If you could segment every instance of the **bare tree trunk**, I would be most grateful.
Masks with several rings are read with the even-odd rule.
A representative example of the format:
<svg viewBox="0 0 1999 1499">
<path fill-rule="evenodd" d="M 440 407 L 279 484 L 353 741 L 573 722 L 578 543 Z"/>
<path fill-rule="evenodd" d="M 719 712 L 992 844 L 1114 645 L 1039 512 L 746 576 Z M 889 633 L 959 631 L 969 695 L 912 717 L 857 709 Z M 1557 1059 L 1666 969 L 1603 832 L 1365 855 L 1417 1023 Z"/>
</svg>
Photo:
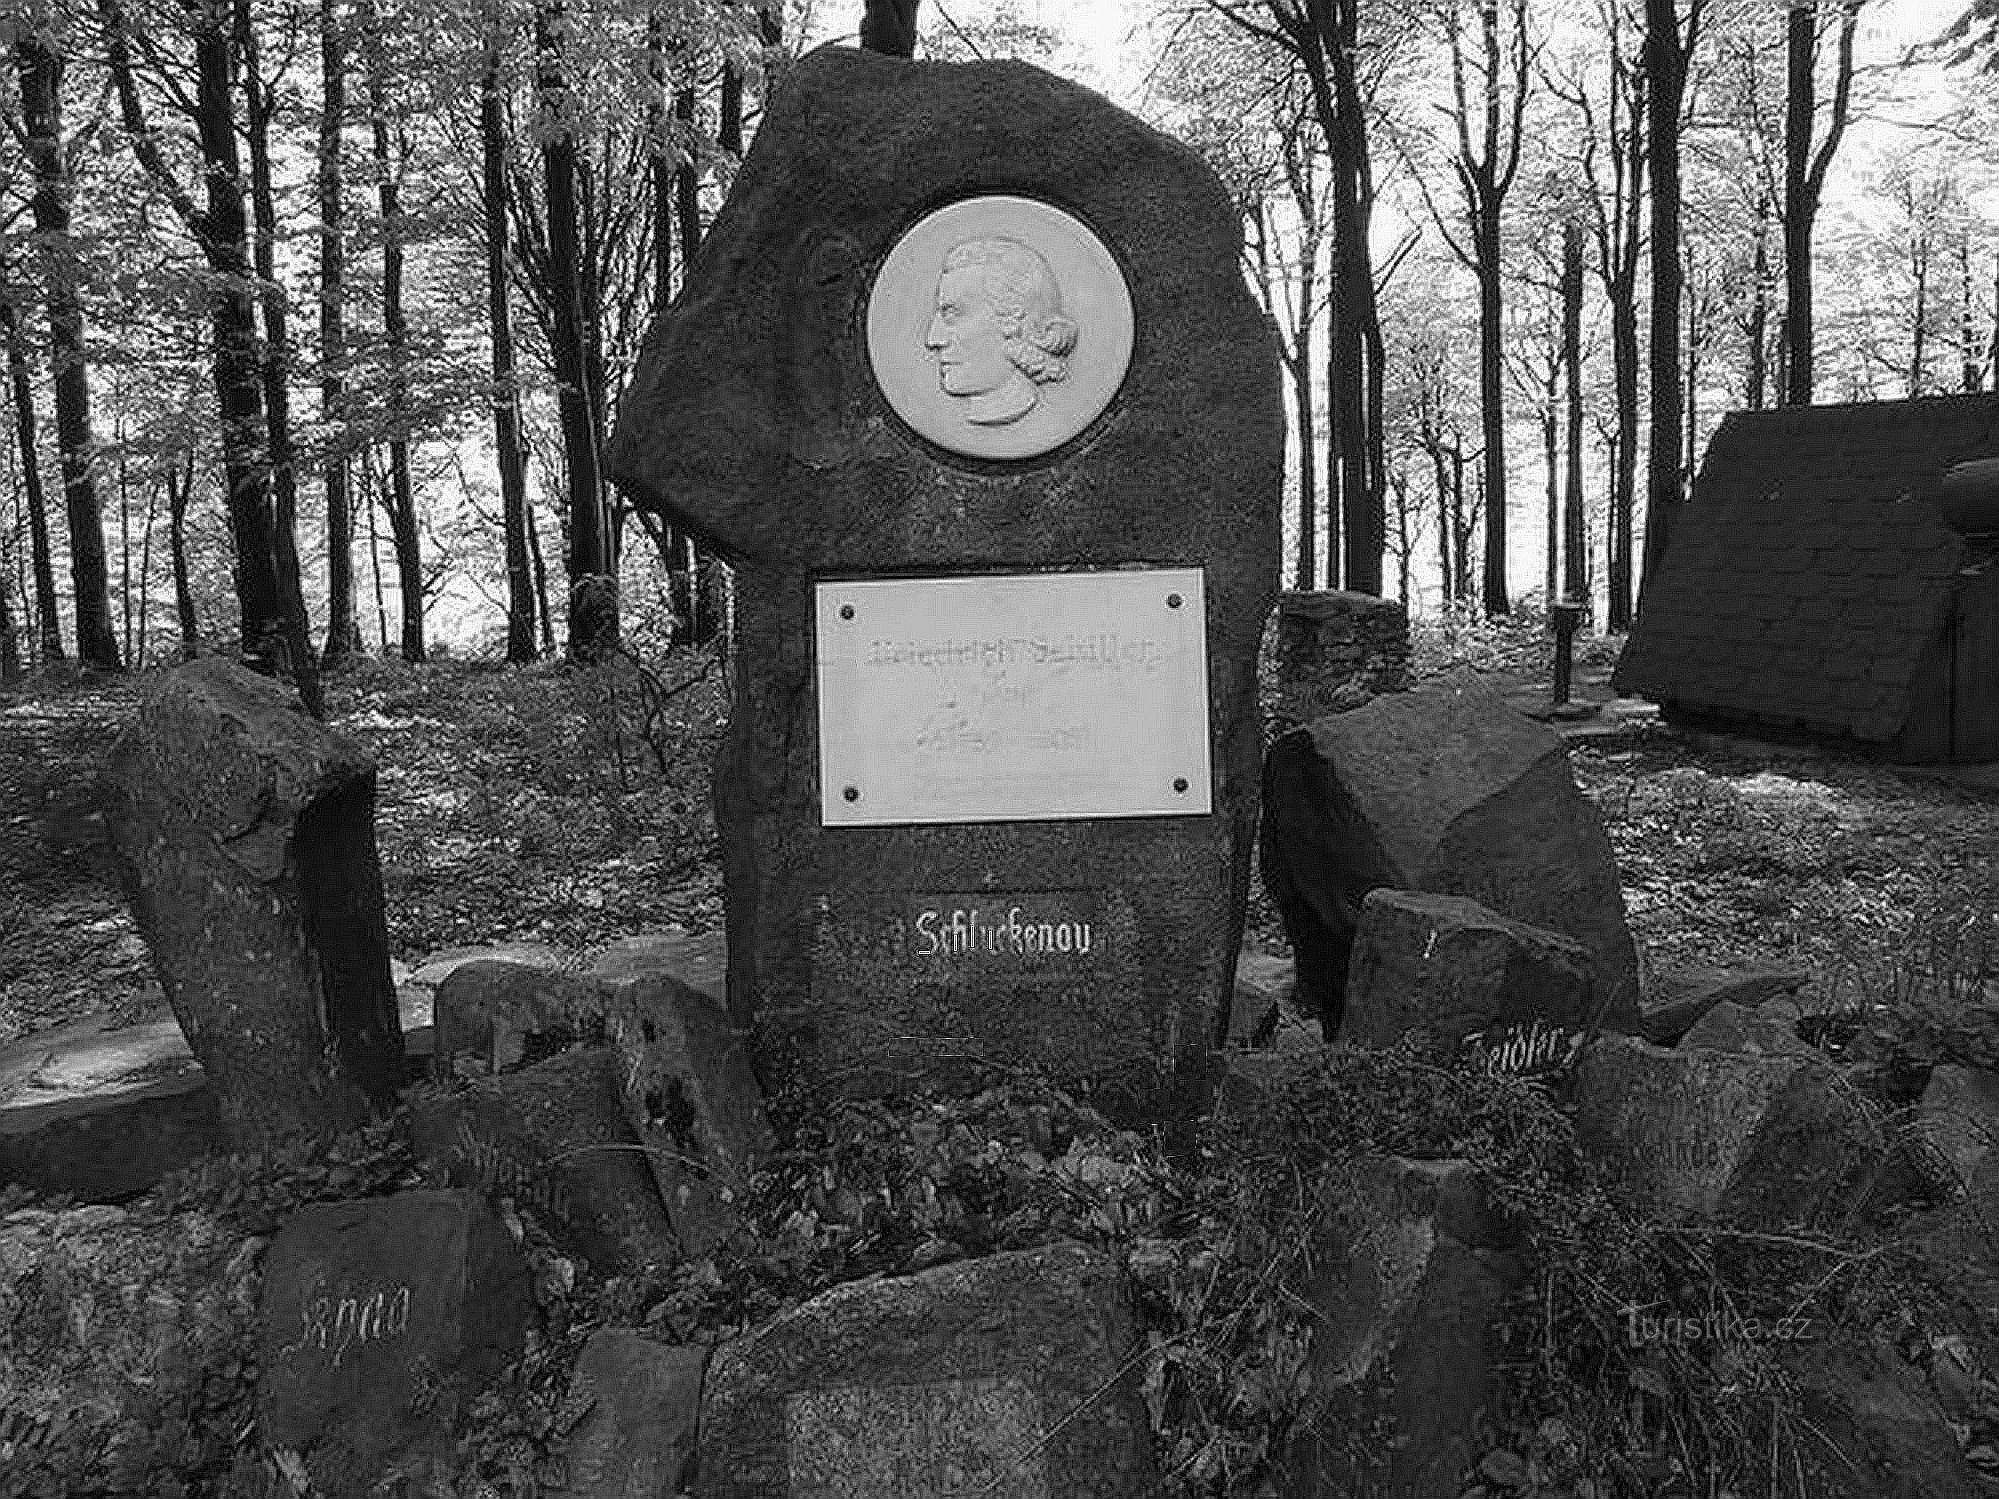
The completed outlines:
<svg viewBox="0 0 1999 1499">
<path fill-rule="evenodd" d="M 241 60 L 251 172 L 251 200 L 254 225 L 252 255 L 258 278 L 265 336 L 260 356 L 274 511 L 273 544 L 277 554 L 277 573 L 292 652 L 292 673 L 305 701 L 319 715 L 318 656 L 311 646 L 311 629 L 305 606 L 296 547 L 297 498 L 295 456 L 289 417 L 290 351 L 284 293 L 277 281 L 275 266 L 276 214 L 270 157 L 269 126 L 274 107 L 262 85 L 251 0 L 234 0 L 236 38 Z"/>
<path fill-rule="evenodd" d="M 425 660 L 424 587 L 419 533 L 412 492 L 409 447 L 408 322 L 403 300 L 405 225 L 400 201 L 399 164 L 388 108 L 384 44 L 374 0 L 361 0 L 360 14 L 367 55 L 367 84 L 373 154 L 378 181 L 378 199 L 382 228 L 382 303 L 388 362 L 389 479 L 381 499 L 390 524 L 400 604 L 400 654 L 407 663 Z"/>
<path fill-rule="evenodd" d="M 1856 15 L 1864 0 L 1838 0 L 1841 9 L 1832 102 L 1825 134 L 1815 148 L 1818 0 L 1792 0 L 1786 24 L 1787 93 L 1785 135 L 1785 178 L 1784 229 L 1786 296 L 1784 330 L 1786 382 L 1784 404 L 1810 405 L 1814 385 L 1813 230 L 1827 172 L 1845 131 L 1850 112 Z"/>
<path fill-rule="evenodd" d="M 1566 466 L 1564 483 L 1562 596 L 1568 601 L 1589 604 L 1591 592 L 1585 522 L 1583 446 L 1584 413 L 1582 383 L 1583 226 L 1573 218 L 1564 224 L 1562 295 L 1562 362 L 1565 373 Z"/>
<path fill-rule="evenodd" d="M 1957 250 L 1960 296 L 1960 318 L 1959 335 L 1960 357 L 1960 389 L 1968 394 L 1978 392 L 1982 387 L 1982 373 L 1975 347 L 1974 320 L 1974 292 L 1971 275 L 1969 235 L 1961 229 Z"/>
<path fill-rule="evenodd" d="M 1680 305 L 1682 297 L 1680 128 L 1691 49 L 1697 38 L 1702 0 L 1689 0 L 1687 28 L 1682 32 L 1678 0 L 1645 0 L 1646 28 L 1644 63 L 1647 85 L 1647 153 L 1652 182 L 1649 260 L 1652 278 L 1649 368 L 1650 379 L 1646 533 L 1644 555 L 1646 579 L 1655 576 L 1667 546 L 1672 522 L 1683 499 L 1681 484 L 1681 425 L 1684 411 L 1680 343 Z"/>
<path fill-rule="evenodd" d="M 486 275 L 493 386 L 492 409 L 502 497 L 504 548 L 508 605 L 506 660 L 519 664 L 535 659 L 535 597 L 529 568 L 526 463 L 520 424 L 518 385 L 508 295 L 506 144 L 500 92 L 501 35 L 496 24 L 488 34 L 481 80 L 482 193 L 486 233 Z"/>
<path fill-rule="evenodd" d="M 1744 330 L 1747 356 L 1745 383 L 1745 404 L 1749 410 L 1762 410 L 1766 404 L 1769 379 L 1768 341 L 1769 289 L 1768 229 L 1772 206 L 1767 197 L 1759 195 L 1754 218 L 1751 303 Z"/>
<path fill-rule="evenodd" d="M 70 187 L 62 137 L 61 94 L 64 58 L 50 46 L 48 32 L 24 28 L 15 39 L 24 130 L 23 146 L 34 171 L 33 214 L 42 245 L 58 443 L 63 476 L 78 657 L 87 664 L 112 671 L 121 668 L 120 653 L 110 620 L 108 579 L 100 507 L 91 467 L 93 443 L 84 321 L 70 230 Z"/>
<path fill-rule="evenodd" d="M 917 34 L 916 22 L 919 0 L 865 0 L 859 38 L 863 50 L 904 58 L 912 58 Z"/>
<path fill-rule="evenodd" d="M 176 616 L 180 638 L 182 659 L 193 660 L 199 652 L 198 620 L 192 592 L 186 545 L 185 521 L 193 487 L 193 460 L 190 452 L 177 474 L 172 468 L 166 474 L 169 516 L 169 544 L 174 584 Z"/>
<path fill-rule="evenodd" d="M 236 553 L 236 584 L 244 655 L 262 672 L 292 677 L 309 711 L 323 713 L 299 600 L 296 554 L 273 501 L 262 391 L 262 365 L 234 109 L 233 62 L 225 12 L 215 8 L 191 10 L 196 82 L 194 117 L 201 153 L 206 198 L 200 203 L 182 186 L 147 124 L 131 61 L 127 23 L 117 0 L 102 0 L 108 59 L 130 145 L 196 239 L 210 268 L 213 363 L 230 525 Z"/>
<path fill-rule="evenodd" d="M 47 504 L 38 461 L 38 441 L 32 382 L 27 364 L 24 341 L 12 301 L 0 300 L 0 336 L 4 336 L 21 467 L 22 489 L 28 519 L 39 651 L 44 660 L 61 660 L 64 655 L 47 517 Z"/>
<path fill-rule="evenodd" d="M 0 577 L 0 687 L 13 686 L 22 676 L 23 666 L 15 618 L 12 610 L 8 582 L 4 577 Z"/>
<path fill-rule="evenodd" d="M 354 505 L 350 487 L 349 437 L 344 361 L 346 348 L 344 308 L 345 289 L 343 129 L 346 111 L 347 23 L 340 13 L 340 0 L 319 0 L 322 97 L 318 142 L 317 191 L 320 219 L 320 273 L 321 415 L 329 431 L 322 469 L 328 552 L 328 618 L 322 660 L 328 667 L 362 651 L 356 608 L 353 560 Z"/>
</svg>

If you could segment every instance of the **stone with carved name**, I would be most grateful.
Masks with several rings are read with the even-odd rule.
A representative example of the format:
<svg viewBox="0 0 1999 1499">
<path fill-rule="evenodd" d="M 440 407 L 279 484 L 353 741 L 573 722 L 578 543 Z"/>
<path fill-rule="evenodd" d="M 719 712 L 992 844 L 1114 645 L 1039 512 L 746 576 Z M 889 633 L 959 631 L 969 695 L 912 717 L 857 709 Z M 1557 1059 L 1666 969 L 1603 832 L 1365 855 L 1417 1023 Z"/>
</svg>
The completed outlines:
<svg viewBox="0 0 1999 1499">
<path fill-rule="evenodd" d="M 1123 1279 L 1115 1263 L 1077 1244 L 1061 1243 L 943 1266 L 908 1277 L 842 1285 L 715 1351 L 703 1397 L 697 1494 L 703 1499 L 782 1499 L 803 1495 L 983 1495 L 998 1499 L 1149 1499 L 1160 1491 L 1133 1350 L 1134 1333 Z"/>
<path fill-rule="evenodd" d="M 1428 1030 L 1446 1043 L 1539 1020 L 1558 1030 L 1577 1034 L 1590 1025 L 1592 980 L 1589 950 L 1559 933 L 1501 917 L 1484 905 L 1462 897 L 1382 888 L 1370 891 L 1363 900 L 1348 972 L 1346 1004 L 1339 1040 L 1381 1047 L 1416 1029 Z"/>
<path fill-rule="evenodd" d="M 825 47 L 787 72 L 682 295 L 652 330 L 622 408 L 609 469 L 635 501 L 703 534 L 738 565 L 736 699 L 715 790 L 727 896 L 730 1004 L 771 1087 L 797 1078 L 855 1092 L 896 1090 L 1008 1060 L 1040 1063 L 1126 1119 L 1191 1120 L 1208 1091 L 1243 920 L 1259 751 L 1254 658 L 1276 579 L 1283 420 L 1274 345 L 1236 270 L 1240 228 L 1224 191 L 1198 156 L 1087 90 L 1020 63 L 931 64 Z M 985 600 L 975 616 L 940 602 L 969 586 Z"/>
<path fill-rule="evenodd" d="M 494 1198 L 508 1197 L 570 1251 L 582 1254 L 600 1273 L 629 1270 L 671 1258 L 675 1239 L 653 1176 L 622 1102 L 617 1053 L 604 1046 L 581 1046 L 501 1076 L 433 1086 L 409 1097 L 409 1128 L 417 1153 L 453 1185 L 478 1188 Z"/>
<path fill-rule="evenodd" d="M 1473 673 L 1459 671 L 1330 716 L 1278 738 L 1265 757 L 1261 856 L 1264 881 L 1298 956 L 1298 996 L 1333 1035 L 1341 1022 L 1349 963 L 1363 900 L 1369 890 L 1383 886 L 1469 897 L 1509 919 L 1547 928 L 1581 942 L 1591 955 L 1595 1005 L 1603 1027 L 1626 1032 L 1637 1028 L 1637 961 L 1616 865 L 1601 815 L 1576 785 L 1561 738 L 1513 710 Z"/>
<path fill-rule="evenodd" d="M 294 1213 L 273 1241 L 265 1258 L 258 1349 L 258 1420 L 265 1446 L 299 1454 L 319 1491 L 340 1496 L 364 1494 L 392 1455 L 448 1441 L 453 1419 L 464 1403 L 520 1352 L 531 1308 L 528 1270 L 520 1252 L 482 1193 L 447 1189 L 315 1205 Z"/>
<path fill-rule="evenodd" d="M 126 894 L 180 1025 L 205 1069 L 229 1137 L 245 1147 L 291 1133 L 337 1132 L 392 1106 L 403 1079 L 402 1033 L 390 974 L 382 882 L 373 826 L 375 766 L 361 746 L 308 716 L 291 690 L 222 658 L 203 658 L 168 672 L 147 687 L 136 719 L 114 745 L 105 782 L 107 823 Z"/>
</svg>

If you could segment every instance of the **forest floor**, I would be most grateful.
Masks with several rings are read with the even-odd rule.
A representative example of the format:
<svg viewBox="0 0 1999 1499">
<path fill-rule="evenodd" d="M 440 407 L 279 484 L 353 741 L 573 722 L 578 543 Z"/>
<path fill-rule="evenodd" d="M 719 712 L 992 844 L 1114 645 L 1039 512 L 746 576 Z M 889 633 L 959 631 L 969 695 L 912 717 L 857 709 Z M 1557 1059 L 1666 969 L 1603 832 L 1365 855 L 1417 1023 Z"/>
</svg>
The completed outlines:
<svg viewBox="0 0 1999 1499">
<path fill-rule="evenodd" d="M 726 715 L 725 667 L 713 652 L 681 651 L 650 671 L 627 658 L 602 667 L 365 663 L 330 681 L 329 719 L 379 758 L 377 823 L 393 956 L 412 964 L 440 950 L 527 940 L 579 953 L 668 924 L 708 931 L 723 919 L 708 775 Z M 1903 994 L 1931 966 L 1953 912 L 1990 907 L 1999 883 L 1999 785 L 1839 756 L 1820 749 L 1688 733 L 1639 715 L 1617 731 L 1571 743 L 1575 776 L 1604 814 L 1622 874 L 1631 922 L 1649 971 L 1752 960 L 1811 969 L 1826 1007 Z M 0 694 L 0 1041 L 94 1013 L 120 1024 L 165 1013 L 165 1002 L 116 886 L 96 808 L 96 780 L 111 741 L 136 708 L 134 682 L 44 682 L 28 693 Z M 1419 629 L 1414 648 L 1418 677 L 1468 665 L 1525 706 L 1546 690 L 1549 645 L 1535 622 Z M 1580 641 L 1577 698 L 1601 703 L 1620 636 Z M 1280 951 L 1283 937 L 1260 898 L 1250 912 L 1255 938 Z"/>
<path fill-rule="evenodd" d="M 1201 1275 L 1146 1282 L 1147 1314 L 1181 1353 L 1147 1398 L 1175 1494 L 1237 1493 L 1229 1474 L 1265 1468 L 1290 1409 L 1270 1370 L 1297 1367 L 1294 1331 L 1269 1313 L 1267 1288 L 1300 1206 L 1270 1195 L 1330 1140 L 1427 1158 L 1470 1153 L 1517 1202 L 1554 1267 L 1507 1315 L 1515 1391 L 1481 1471 L 1563 1473 L 1547 1495 L 1709 1493 L 1693 1477 L 1762 1461 L 1766 1429 L 1744 1424 L 1733 1353 L 1626 1347 L 1617 1317 L 1629 1305 L 1790 1304 L 1803 1269 L 1775 1250 L 1733 1268 L 1709 1245 L 1641 1232 L 1605 1216 L 1574 1170 L 1561 1121 L 1537 1095 L 1384 1052 L 1339 1057 L 1319 1091 L 1223 1173 L 1186 1177 L 1031 1078 L 960 1099 L 808 1110 L 784 1095 L 771 1101 L 785 1169 L 762 1173 L 745 1211 L 752 1235 L 729 1255 L 543 1296 L 549 1333 L 476 1409 L 438 1494 L 534 1494 L 561 1444 L 563 1389 L 585 1334 L 598 1325 L 639 1325 L 672 1342 L 713 1342 L 739 1333 L 834 1283 L 1058 1237 L 1081 1237 L 1146 1265 L 1209 1265 Z M 1873 1074 L 1888 1105 L 1906 1106 L 1931 1063 L 1946 1059 L 1999 1070 L 1999 1037 L 1958 1024 L 1977 999 L 1999 997 L 1999 794 L 1990 775 L 1949 776 L 1675 728 L 1606 697 L 1618 638 L 1580 641 L 1576 696 L 1601 708 L 1570 746 L 1575 777 L 1604 813 L 1643 963 L 1652 974 L 1719 963 L 1774 962 L 1811 971 L 1807 1005 L 1831 1017 L 1816 1039 Z M 682 651 L 646 670 L 627 658 L 602 667 L 361 664 L 329 683 L 330 720 L 378 756 L 377 826 L 394 960 L 410 966 L 442 950 L 533 940 L 582 956 L 623 936 L 676 924 L 698 932 L 721 924 L 721 890 L 708 780 L 730 692 L 717 655 Z M 117 1025 L 167 1012 L 111 870 L 94 786 L 113 738 L 135 711 L 137 684 L 44 680 L 0 699 L 0 1042 L 89 1015 Z M 275 1471 L 245 1447 L 253 1391 L 236 1363 L 211 1411 L 134 1449 L 146 1476 L 119 1491 L 163 1492 L 164 1474 L 231 1472 L 215 1493 L 272 1494 Z M 164 1183 L 147 1212 L 219 1214 L 238 1231 L 268 1235 L 289 1205 L 323 1194 L 323 1168 L 229 1160 Z M 1526 711 L 1544 712 L 1549 645 L 1534 619 L 1498 625 L 1417 628 L 1416 675 L 1469 666 Z M 1820 1301 L 1867 1346 L 1883 1325 L 1950 1338 L 1991 1311 L 1945 1314 L 1879 1250 L 1835 1247 L 1841 1264 L 1870 1270 Z M 1050 1116 L 1072 1120 L 1065 1162 L 997 1179 L 984 1141 L 1026 1142 Z M 1999 1468 L 1999 1386 L 1958 1435 Z M 394 1145 L 370 1138 L 357 1158 L 390 1185 L 411 1169 Z M 897 1205 L 859 1237 L 833 1208 L 847 1200 Z M 1943 1287 L 1989 1284 L 1988 1249 L 1933 1278 Z M 1253 886 L 1252 937 L 1278 951 L 1284 937 Z M 999 1205 L 969 1217 L 956 1201 L 966 1180 Z M 539 1248 L 537 1274 L 563 1265 Z"/>
</svg>

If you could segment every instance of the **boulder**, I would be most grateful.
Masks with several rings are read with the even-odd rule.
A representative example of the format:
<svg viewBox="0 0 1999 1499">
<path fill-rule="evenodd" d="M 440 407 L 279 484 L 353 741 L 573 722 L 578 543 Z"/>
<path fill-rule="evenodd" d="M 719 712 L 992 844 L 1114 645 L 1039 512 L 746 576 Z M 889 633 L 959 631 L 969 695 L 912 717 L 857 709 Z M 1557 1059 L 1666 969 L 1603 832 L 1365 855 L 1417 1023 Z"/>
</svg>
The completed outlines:
<svg viewBox="0 0 1999 1499">
<path fill-rule="evenodd" d="M 636 1129 L 677 1238 L 692 1254 L 705 1254 L 734 1231 L 739 1221 L 732 1205 L 773 1142 L 750 1059 L 747 1035 L 725 1006 L 661 971 L 609 985 L 609 1036 L 619 1055 L 619 1076 L 628 1116 Z"/>
<path fill-rule="evenodd" d="M 434 1086 L 410 1098 L 410 1133 L 417 1153 L 454 1186 L 475 1187 L 531 1213 L 558 1243 L 604 1272 L 628 1271 L 671 1258 L 674 1237 L 654 1179 L 623 1107 L 617 1055 L 607 1047 L 576 1047 L 504 1076 Z"/>
<path fill-rule="evenodd" d="M 1278 1491 L 1288 1499 L 1311 1499 L 1328 1494 L 1456 1495 L 1463 1474 L 1481 1449 L 1479 1425 L 1499 1390 L 1494 1326 L 1505 1297 L 1521 1276 L 1500 1222 L 1486 1207 L 1470 1164 L 1367 1156 L 1335 1169 L 1323 1184 L 1314 1223 L 1315 1243 L 1286 1277 L 1287 1293 L 1312 1311 L 1307 1394 L 1278 1467 Z"/>
<path fill-rule="evenodd" d="M 520 1352 L 531 1310 L 528 1270 L 518 1248 L 482 1194 L 469 1190 L 403 1192 L 389 1197 L 318 1204 L 297 1212 L 273 1240 L 265 1262 L 258 1357 L 258 1418 L 265 1446 L 297 1454 L 319 1491 L 341 1498 L 366 1494 L 388 1460 L 402 1453 L 434 1450 L 447 1441 L 461 1406 Z"/>
<path fill-rule="evenodd" d="M 1290 958 L 1281 958 L 1247 944 L 1239 952 L 1232 994 L 1228 1042 L 1233 1047 L 1265 1045 L 1279 1026 L 1285 1003 L 1295 985 L 1295 965 Z"/>
<path fill-rule="evenodd" d="M 1115 1263 L 1080 1245 L 1061 1243 L 933 1268 L 905 1278 L 842 1284 L 715 1352 L 703 1396 L 697 1493 L 703 1499 L 777 1499 L 804 1494 L 901 1495 L 979 1494 L 994 1499 L 1150 1499 L 1159 1492 L 1124 1283 Z"/>
<path fill-rule="evenodd" d="M 568 1389 L 567 1410 L 583 1412 L 566 1443 L 567 1482 L 564 1492 L 580 1499 L 615 1499 L 683 1493 L 692 1475 L 704 1370 L 708 1359 L 707 1349 L 663 1345 L 630 1330 L 605 1328 L 592 1334 L 577 1363 Z"/>
<path fill-rule="evenodd" d="M 169 1479 L 211 1492 L 235 1461 L 256 1344 L 259 1240 L 231 1232 L 210 1216 L 188 1211 L 163 1220 L 104 1205 L 57 1212 L 24 1209 L 0 1217 L 0 1492 L 15 1494 L 156 1494 Z"/>
<path fill-rule="evenodd" d="M 1333 1035 L 1343 1016 L 1348 964 L 1366 892 L 1381 886 L 1469 897 L 1514 920 L 1547 928 L 1579 941 L 1591 953 L 1596 1019 L 1605 1028 L 1628 1030 L 1636 1026 L 1637 964 L 1616 867 L 1600 815 L 1575 784 L 1560 737 L 1513 710 L 1474 674 L 1462 670 L 1285 734 L 1265 755 L 1260 848 L 1264 880 L 1297 954 L 1299 999 Z"/>
<path fill-rule="evenodd" d="M 1397 601 L 1345 590 L 1280 593 L 1275 616 L 1274 660 L 1276 689 L 1271 725 L 1279 732 L 1312 722 L 1329 713 L 1350 711 L 1385 693 L 1405 691 L 1410 685 L 1407 605 Z"/>
<path fill-rule="evenodd" d="M 1666 1050 L 1629 1037 L 1605 1036 L 1585 1049 L 1577 1070 L 1577 1139 L 1608 1164 L 1615 1185 L 1635 1209 L 1667 1222 L 1706 1221 L 1755 1230 L 1829 1226 L 1853 1210 L 1884 1161 L 1885 1137 L 1865 1102 L 1824 1062 L 1801 1056 L 1740 1054 L 1702 1049 Z"/>
<path fill-rule="evenodd" d="M 1793 995 L 1811 981 L 1807 970 L 1765 965 L 1713 966 L 1669 971 L 1648 977 L 1640 1001 L 1639 1034 L 1655 1045 L 1674 1045 L 1702 1016 L 1724 1001 L 1752 1009 L 1770 998 Z"/>
<path fill-rule="evenodd" d="M 1799 1036 L 1797 1027 L 1802 1015 L 1797 1005 L 1787 998 L 1771 998 L 1753 1008 L 1725 1000 L 1711 1007 L 1679 1040 L 1680 1049 L 1706 1049 L 1758 1055 L 1788 1055 L 1823 1059 L 1824 1054 Z"/>
<path fill-rule="evenodd" d="M 1785 1472 L 1795 1472 L 1804 1492 L 1816 1499 L 1935 1499 L 1991 1493 L 1962 1455 L 1944 1416 L 1919 1376 L 1885 1346 L 1841 1340 L 1798 1344 L 1781 1350 L 1776 1357 L 1795 1392 L 1798 1414 L 1779 1438 L 1777 1460 Z"/>
<path fill-rule="evenodd" d="M 1918 1104 L 1916 1130 L 1942 1167 L 1948 1191 L 1952 1196 L 1968 1193 L 1976 1200 L 1999 1207 L 1999 1073 L 1949 1064 L 1936 1065 Z"/>
<path fill-rule="evenodd" d="M 665 932 L 634 935 L 612 943 L 595 959 L 589 970 L 592 976 L 609 982 L 621 982 L 661 971 L 724 1007 L 728 1005 L 726 987 L 728 960 L 726 934 L 719 930 L 693 935 L 677 928 Z"/>
<path fill-rule="evenodd" d="M 87 1202 L 119 1202 L 142 1194 L 162 1177 L 228 1145 L 215 1098 L 176 1021 L 167 1019 L 115 1029 L 93 1016 L 0 1047 L 0 1186 L 16 1182 L 40 1194 L 62 1193 Z"/>
<path fill-rule="evenodd" d="M 520 941 L 486 945 L 448 948 L 429 955 L 408 974 L 405 982 L 420 988 L 437 989 L 459 968 L 476 961 L 502 962 L 551 971 L 562 971 L 568 963 L 565 954 L 553 947 L 539 942 Z"/>
<path fill-rule="evenodd" d="M 205 658 L 166 672 L 146 689 L 136 719 L 113 745 L 104 784 L 107 824 L 127 897 L 180 1026 L 208 1074 L 224 1126 L 234 1142 L 249 1147 L 295 1132 L 332 1133 L 392 1107 L 403 1078 L 402 1036 L 390 974 L 382 883 L 374 835 L 375 764 L 360 746 L 307 716 L 292 691 L 221 658 Z"/>
<path fill-rule="evenodd" d="M 1592 1019 L 1592 970 L 1589 950 L 1559 933 L 1505 918 L 1472 899 L 1414 891 L 1374 889 L 1363 900 L 1350 960 L 1340 1040 L 1362 1045 L 1386 1046 L 1412 1030 L 1425 1029 L 1452 1045 L 1473 1035 L 1539 1021 L 1569 1033 L 1582 1030 Z"/>
<path fill-rule="evenodd" d="M 470 958 L 450 968 L 439 984 L 433 1005 L 434 1069 L 438 1076 L 499 1074 L 578 1042 L 602 1041 L 607 1036 L 607 990 L 592 978 L 541 966 L 488 958 Z"/>
</svg>

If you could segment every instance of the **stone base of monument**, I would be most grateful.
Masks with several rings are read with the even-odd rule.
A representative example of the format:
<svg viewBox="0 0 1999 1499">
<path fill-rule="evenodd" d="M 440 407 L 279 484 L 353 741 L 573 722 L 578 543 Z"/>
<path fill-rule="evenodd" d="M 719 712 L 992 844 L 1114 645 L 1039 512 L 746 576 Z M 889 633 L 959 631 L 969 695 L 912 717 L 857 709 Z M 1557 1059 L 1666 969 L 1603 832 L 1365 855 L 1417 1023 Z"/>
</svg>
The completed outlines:
<svg viewBox="0 0 1999 1499">
<path fill-rule="evenodd" d="M 776 1499 L 803 1494 L 984 1495 L 991 1499 L 1152 1499 L 1159 1491 L 1122 1275 L 1113 1262 L 1077 1244 L 1054 1245 L 934 1268 L 906 1278 L 841 1285 L 714 1353 L 703 1398 L 697 1494 L 703 1499 Z"/>
<path fill-rule="evenodd" d="M 258 1418 L 265 1447 L 298 1454 L 312 1478 L 313 1492 L 341 1496 L 366 1494 L 390 1456 L 445 1443 L 464 1404 L 520 1352 L 531 1311 L 529 1272 L 519 1249 L 483 1195 L 474 1190 L 424 1191 L 310 1206 L 293 1215 L 273 1241 L 265 1258 L 258 1349 Z"/>
<path fill-rule="evenodd" d="M 581 1255 L 599 1274 L 631 1270 L 672 1257 L 675 1236 L 622 1104 L 617 1055 L 605 1046 L 577 1047 L 503 1076 L 418 1089 L 408 1100 L 410 1138 L 419 1158 L 452 1186 L 475 1187 L 530 1214 L 564 1252 Z"/>
<path fill-rule="evenodd" d="M 1576 1074 L 1577 1132 L 1581 1145 L 1602 1160 L 1635 1211 L 1666 1222 L 1707 1221 L 1762 1232 L 1837 1225 L 1859 1206 L 1882 1168 L 1886 1147 L 1882 1129 L 1867 1105 L 1829 1064 L 1804 1056 L 1743 1054 L 1699 1049 L 1664 1050 L 1625 1036 L 1604 1036 L 1585 1049 Z"/>
<path fill-rule="evenodd" d="M 1812 980 L 1808 970 L 1755 964 L 1688 968 L 1647 975 L 1640 1002 L 1639 1035 L 1656 1045 L 1671 1046 L 1680 1040 L 1706 1013 L 1725 1002 L 1752 1009 L 1770 998 L 1795 994 Z"/>
<path fill-rule="evenodd" d="M 693 1470 L 706 1349 L 664 1345 L 630 1330 L 606 1328 L 592 1334 L 572 1374 L 564 1410 L 583 1412 L 563 1451 L 567 1467 L 564 1493 L 579 1499 L 610 1499 L 683 1493 Z"/>
</svg>

